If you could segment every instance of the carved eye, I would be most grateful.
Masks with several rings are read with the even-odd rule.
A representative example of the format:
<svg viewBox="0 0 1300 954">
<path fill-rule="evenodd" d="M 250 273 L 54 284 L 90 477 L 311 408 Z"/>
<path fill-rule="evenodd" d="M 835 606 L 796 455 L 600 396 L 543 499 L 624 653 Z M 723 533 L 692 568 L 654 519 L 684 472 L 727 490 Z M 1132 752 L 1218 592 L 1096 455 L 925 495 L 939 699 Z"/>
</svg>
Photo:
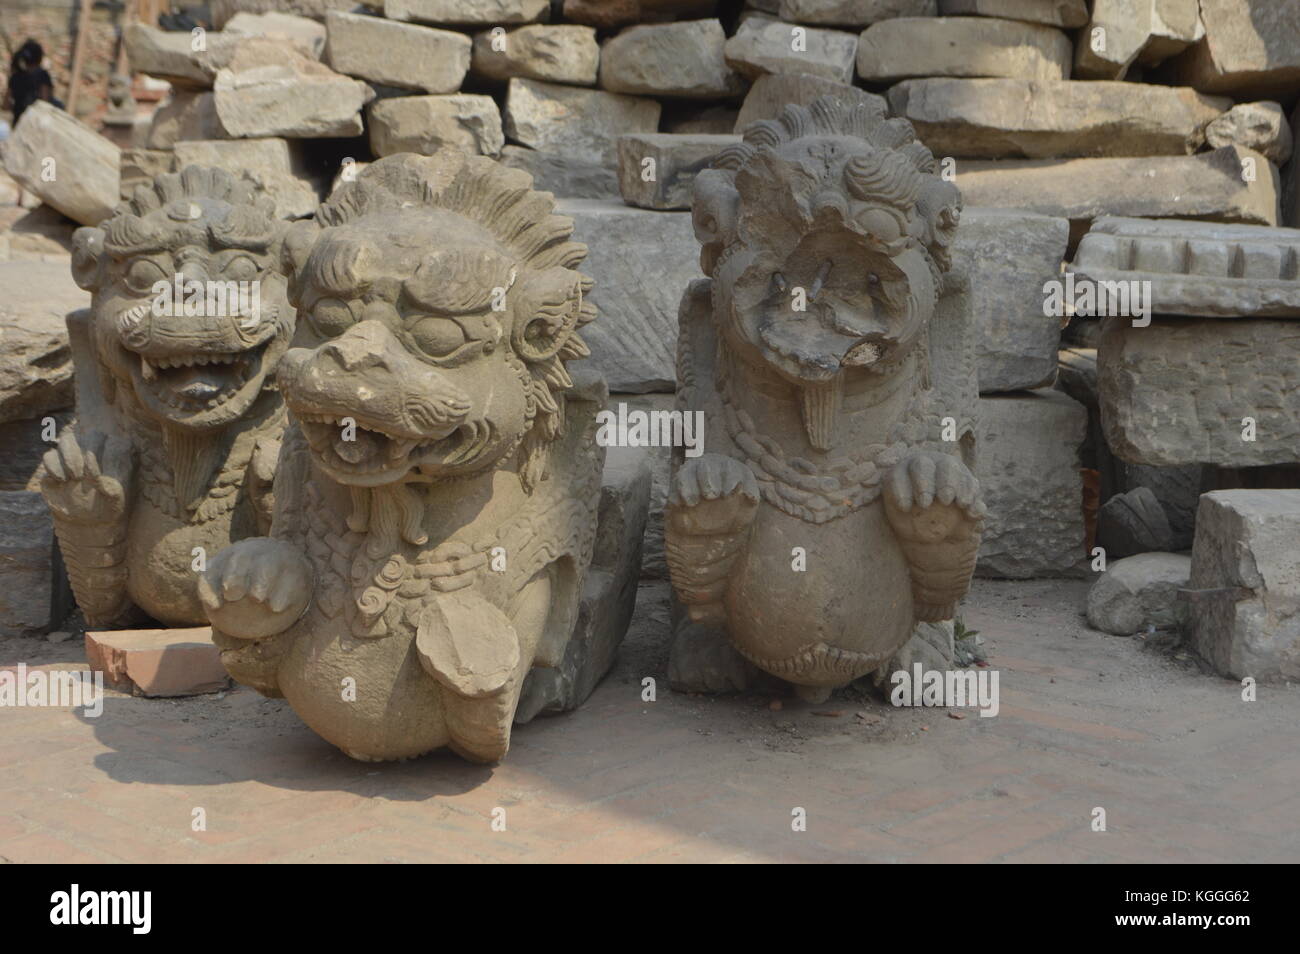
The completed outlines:
<svg viewBox="0 0 1300 954">
<path fill-rule="evenodd" d="M 260 269 L 256 262 L 250 257 L 245 255 L 238 255 L 227 261 L 222 270 L 222 275 L 226 280 L 239 281 L 254 281 L 260 273 Z"/>
<path fill-rule="evenodd" d="M 161 281 L 168 282 L 172 281 L 172 276 L 167 275 L 159 264 L 152 260 L 144 258 L 136 258 L 127 268 L 124 278 L 125 282 L 130 289 L 139 293 L 151 292 L 155 284 Z"/>
<path fill-rule="evenodd" d="M 327 298 L 317 301 L 310 313 L 310 322 L 319 335 L 324 338 L 333 338 L 342 334 L 356 321 L 349 304 L 338 299 Z"/>
<path fill-rule="evenodd" d="M 420 320 L 411 327 L 411 335 L 414 342 L 427 356 L 438 358 L 446 358 L 465 345 L 468 340 L 462 327 L 454 320 L 440 317 L 429 317 Z"/>
</svg>

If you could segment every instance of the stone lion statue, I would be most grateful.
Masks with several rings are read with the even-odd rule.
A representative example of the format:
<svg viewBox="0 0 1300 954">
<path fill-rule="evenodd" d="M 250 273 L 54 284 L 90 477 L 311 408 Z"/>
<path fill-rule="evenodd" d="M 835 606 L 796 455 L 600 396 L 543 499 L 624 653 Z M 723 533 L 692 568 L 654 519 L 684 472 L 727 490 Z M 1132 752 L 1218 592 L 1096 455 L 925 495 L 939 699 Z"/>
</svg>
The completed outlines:
<svg viewBox="0 0 1300 954">
<path fill-rule="evenodd" d="M 679 406 L 705 414 L 707 454 L 677 461 L 666 512 L 666 543 L 672 582 L 686 615 L 675 637 L 669 674 L 675 686 L 696 690 L 742 688 L 756 669 L 793 684 L 800 695 L 814 701 L 883 665 L 908 640 L 917 622 L 949 619 L 973 572 L 984 509 L 973 474 L 975 377 L 964 333 L 964 279 L 951 272 L 949 250 L 960 216 L 960 192 L 937 175 L 933 158 L 904 119 L 886 119 L 876 108 L 823 98 L 806 107 L 792 104 L 776 119 L 756 122 L 696 180 L 693 218 L 707 280 L 693 282 L 682 302 L 678 360 Z"/>
<path fill-rule="evenodd" d="M 295 321 L 278 268 L 283 227 L 275 215 L 273 200 L 255 184 L 217 169 L 192 166 L 143 186 L 100 226 L 75 232 L 72 266 L 77 284 L 92 293 L 92 309 L 68 317 L 78 386 L 77 426 L 64 431 L 45 457 L 42 484 L 78 603 L 92 627 L 132 624 L 143 614 L 170 625 L 200 625 L 206 620 L 195 590 L 199 568 L 229 542 L 267 530 L 271 507 L 271 483 L 285 412 L 273 382 L 276 366 L 291 341 Z"/>
<path fill-rule="evenodd" d="M 450 148 L 428 158 L 405 153 L 377 160 L 321 207 L 315 222 L 295 223 L 284 242 L 284 267 L 301 321 L 278 378 L 291 415 L 277 472 L 272 536 L 243 542 L 220 553 L 202 578 L 201 593 L 230 674 L 270 695 L 283 695 L 312 729 L 357 759 L 409 758 L 444 746 L 477 763 L 504 757 L 522 682 L 532 666 L 556 666 L 572 631 L 582 580 L 593 548 L 603 452 L 594 442 L 596 412 L 604 402 L 603 383 L 575 383 L 565 364 L 589 354 L 578 329 L 595 317 L 590 280 L 575 270 L 587 248 L 570 240 L 572 221 L 554 214 L 551 194 L 533 191 L 529 175 Z"/>
</svg>

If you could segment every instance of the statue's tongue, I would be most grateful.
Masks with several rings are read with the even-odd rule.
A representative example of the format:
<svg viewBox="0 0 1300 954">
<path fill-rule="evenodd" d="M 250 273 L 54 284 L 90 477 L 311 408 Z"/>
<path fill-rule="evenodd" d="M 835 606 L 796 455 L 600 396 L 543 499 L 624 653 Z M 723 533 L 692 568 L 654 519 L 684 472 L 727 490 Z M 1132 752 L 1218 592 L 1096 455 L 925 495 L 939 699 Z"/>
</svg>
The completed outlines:
<svg viewBox="0 0 1300 954">
<path fill-rule="evenodd" d="M 339 457 L 350 464 L 357 464 L 373 457 L 379 452 L 379 436 L 369 431 L 357 428 L 354 435 L 350 430 L 345 431 L 341 430 L 339 435 L 335 438 L 333 446 Z"/>
<path fill-rule="evenodd" d="M 230 369 L 211 366 L 192 366 L 177 369 L 171 372 L 172 389 L 177 393 L 193 400 L 209 400 L 216 397 L 231 384 Z"/>
</svg>

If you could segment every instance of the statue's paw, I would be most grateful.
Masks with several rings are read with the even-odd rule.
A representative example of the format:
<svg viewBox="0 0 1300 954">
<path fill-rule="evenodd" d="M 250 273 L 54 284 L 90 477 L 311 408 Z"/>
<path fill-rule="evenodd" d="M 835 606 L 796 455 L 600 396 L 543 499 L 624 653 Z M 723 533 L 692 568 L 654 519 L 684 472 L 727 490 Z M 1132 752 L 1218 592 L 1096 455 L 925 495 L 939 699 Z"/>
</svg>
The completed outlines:
<svg viewBox="0 0 1300 954">
<path fill-rule="evenodd" d="M 721 625 L 684 621 L 677 629 L 671 647 L 669 665 L 669 681 L 672 688 L 684 692 L 706 692 L 713 693 L 743 691 L 750 688 L 757 670 L 734 649 L 727 637 L 725 627 Z"/>
<path fill-rule="evenodd" d="M 55 446 L 44 454 L 41 489 L 52 511 L 61 518 L 72 522 L 110 524 L 124 519 L 133 485 L 135 457 L 129 441 L 120 437 L 110 437 L 99 431 L 91 431 L 80 440 L 72 429 L 68 427 L 59 438 Z"/>
<path fill-rule="evenodd" d="M 712 535 L 734 533 L 747 528 L 752 521 L 760 498 L 758 484 L 751 470 L 741 462 L 721 454 L 705 454 L 697 458 L 688 459 L 676 472 L 667 502 L 668 516 L 671 528 L 678 532 L 695 535 Z"/>
<path fill-rule="evenodd" d="M 980 530 L 986 509 L 979 495 L 979 482 L 960 459 L 946 453 L 919 452 L 908 456 L 893 467 L 884 484 L 883 495 L 887 516 L 896 533 L 904 540 L 925 543 L 964 540 Z"/>
<path fill-rule="evenodd" d="M 278 634 L 289 628 L 306 610 L 312 593 L 312 576 L 309 564 L 299 552 L 283 541 L 263 537 L 245 540 L 222 549 L 211 560 L 198 582 L 198 595 L 213 626 L 225 634 L 245 639 L 262 639 Z"/>
</svg>

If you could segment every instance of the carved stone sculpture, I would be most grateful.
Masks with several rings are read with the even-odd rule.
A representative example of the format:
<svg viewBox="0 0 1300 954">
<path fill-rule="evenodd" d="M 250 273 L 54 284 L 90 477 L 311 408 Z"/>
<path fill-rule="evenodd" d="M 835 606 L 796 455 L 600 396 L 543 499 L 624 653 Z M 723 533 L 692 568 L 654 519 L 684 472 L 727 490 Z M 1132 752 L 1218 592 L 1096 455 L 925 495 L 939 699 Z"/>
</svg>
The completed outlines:
<svg viewBox="0 0 1300 954">
<path fill-rule="evenodd" d="M 529 175 L 449 148 L 429 157 L 404 154 L 383 158 L 337 190 L 312 222 L 296 223 L 285 240 L 285 267 L 301 321 L 278 378 L 292 415 L 277 473 L 272 537 L 242 542 L 217 555 L 200 585 L 224 662 L 234 678 L 286 699 L 312 729 L 356 759 L 383 760 L 413 757 L 445 745 L 473 762 L 492 762 L 505 755 L 523 680 L 532 666 L 556 666 L 565 653 L 594 539 L 603 452 L 593 441 L 603 383 L 574 384 L 565 362 L 588 355 L 577 329 L 594 318 L 589 279 L 575 271 L 586 247 L 570 240 L 572 221 L 552 214 L 552 196 L 532 190 Z"/>
<path fill-rule="evenodd" d="M 91 626 L 105 628 L 130 624 L 142 613 L 169 625 L 197 625 L 207 620 L 196 593 L 197 569 L 229 542 L 267 530 L 270 512 L 270 486 L 285 414 L 272 382 L 275 367 L 292 338 L 294 321 L 277 268 L 281 233 L 273 202 L 253 183 L 215 169 L 193 166 L 140 187 L 100 226 L 75 232 L 72 266 L 77 284 L 92 292 L 92 309 L 68 316 L 78 391 L 78 420 L 45 456 L 42 484 L 77 600 Z"/>
<path fill-rule="evenodd" d="M 708 426 L 703 456 L 678 460 L 666 511 L 666 545 L 674 589 L 687 614 L 676 635 L 670 671 L 675 686 L 700 689 L 740 688 L 752 666 L 794 685 L 801 696 L 813 701 L 882 665 L 906 642 L 917 622 L 949 619 L 970 584 L 984 510 L 972 472 L 975 394 L 969 349 L 938 347 L 929 337 L 958 334 L 964 282 L 950 270 L 949 250 L 962 206 L 957 188 L 937 176 L 935 161 L 904 120 L 888 119 L 872 104 L 852 105 L 823 96 L 808 107 L 789 105 L 778 119 L 756 122 L 697 179 L 693 215 L 706 280 L 693 282 L 682 301 L 678 359 L 679 405 L 703 413 Z"/>
</svg>

